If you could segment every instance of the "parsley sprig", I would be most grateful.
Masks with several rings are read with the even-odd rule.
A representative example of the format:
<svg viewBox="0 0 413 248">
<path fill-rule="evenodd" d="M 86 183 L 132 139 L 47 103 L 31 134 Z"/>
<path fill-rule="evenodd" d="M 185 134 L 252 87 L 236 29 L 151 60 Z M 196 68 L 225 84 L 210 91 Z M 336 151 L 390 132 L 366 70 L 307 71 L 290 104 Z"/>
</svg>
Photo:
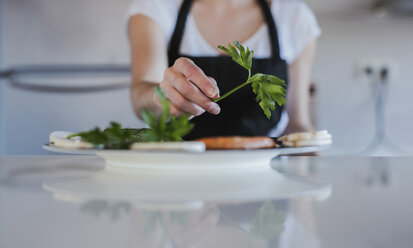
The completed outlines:
<svg viewBox="0 0 413 248">
<path fill-rule="evenodd" d="M 256 101 L 259 102 L 260 107 L 262 108 L 267 118 L 270 119 L 271 115 L 271 111 L 275 110 L 275 103 L 282 107 L 286 102 L 286 97 L 285 99 L 286 91 L 286 86 L 285 81 L 275 76 L 258 73 L 252 76 L 251 77 L 252 59 L 254 52 L 247 47 L 247 50 L 238 42 L 234 42 L 235 47 L 229 43 L 227 48 L 223 46 L 218 46 L 218 48 L 222 50 L 231 56 L 233 61 L 237 63 L 247 70 L 248 70 L 248 78 L 246 82 L 229 91 L 221 97 L 212 101 L 219 102 L 240 89 L 251 83 L 253 91 L 256 95 Z"/>
<path fill-rule="evenodd" d="M 120 124 L 115 122 L 111 122 L 109 127 L 103 130 L 97 127 L 95 129 L 85 132 L 81 132 L 70 135 L 66 138 L 68 139 L 79 136 L 83 140 L 92 144 L 95 146 L 102 146 L 106 149 L 128 149 L 134 143 L 139 142 L 172 141 L 182 141 L 182 137 L 189 133 L 195 125 L 189 122 L 189 115 L 185 114 L 178 117 L 170 115 L 170 111 L 171 103 L 165 96 L 164 92 L 155 86 L 154 90 L 159 99 L 162 108 L 162 112 L 159 116 L 147 110 L 142 110 L 142 116 L 144 121 L 150 128 L 138 129 L 128 129 L 122 128 Z"/>
<path fill-rule="evenodd" d="M 145 133 L 147 129 L 122 129 L 120 124 L 115 122 L 111 122 L 109 127 L 103 130 L 97 127 L 91 131 L 75 133 L 66 137 L 69 139 L 75 137 L 81 137 L 83 140 L 92 144 L 95 146 L 102 146 L 106 149 L 129 149 L 130 145 L 133 143 L 141 141 L 143 133 Z"/>
<path fill-rule="evenodd" d="M 176 117 L 170 114 L 171 102 L 166 98 L 164 93 L 159 87 L 155 87 L 154 90 L 160 102 L 162 111 L 161 115 L 158 116 L 152 112 L 145 110 L 142 111 L 142 117 L 144 121 L 149 127 L 148 131 L 143 134 L 142 139 L 144 141 L 182 141 L 182 137 L 190 132 L 195 125 L 189 122 L 190 114 L 184 114 Z"/>
</svg>

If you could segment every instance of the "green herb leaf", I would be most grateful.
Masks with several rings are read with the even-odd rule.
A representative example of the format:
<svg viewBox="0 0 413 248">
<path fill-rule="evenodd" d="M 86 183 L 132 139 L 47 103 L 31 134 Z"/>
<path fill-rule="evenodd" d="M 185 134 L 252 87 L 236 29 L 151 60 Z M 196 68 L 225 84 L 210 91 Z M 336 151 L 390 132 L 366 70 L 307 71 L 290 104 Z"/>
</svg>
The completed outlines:
<svg viewBox="0 0 413 248">
<path fill-rule="evenodd" d="M 256 100 L 259 104 L 263 110 L 267 118 L 270 119 L 271 115 L 271 111 L 275 110 L 275 103 L 277 103 L 280 107 L 286 103 L 286 99 L 285 97 L 286 91 L 284 87 L 286 87 L 285 81 L 277 77 L 271 75 L 259 74 L 255 74 L 250 80 L 252 83 L 253 92 L 256 94 Z"/>
<path fill-rule="evenodd" d="M 189 116 L 191 115 L 185 114 L 177 117 L 170 115 L 170 109 L 171 105 L 170 101 L 166 98 L 164 92 L 158 87 L 154 88 L 155 93 L 159 99 L 161 106 L 162 112 L 160 116 L 157 116 L 151 112 L 146 110 L 142 110 L 142 117 L 145 123 L 149 126 L 149 130 L 142 135 L 142 141 L 152 142 L 159 141 L 182 141 L 182 137 L 189 133 L 193 129 L 194 125 L 189 121 Z"/>
<path fill-rule="evenodd" d="M 120 124 L 115 122 L 111 122 L 111 126 L 102 131 L 98 127 L 90 131 L 77 133 L 70 135 L 66 138 L 68 139 L 79 136 L 85 141 L 97 146 L 103 145 L 107 149 L 129 149 L 130 145 L 141 140 L 141 136 L 148 130 L 146 129 L 122 129 Z"/>
<path fill-rule="evenodd" d="M 71 135 L 67 137 L 69 139 L 78 136 L 87 142 L 91 143 L 96 146 L 102 145 L 107 149 L 128 149 L 132 144 L 137 142 L 176 141 L 182 141 L 182 137 L 189 133 L 195 125 L 189 122 L 189 115 L 185 114 L 178 117 L 172 116 L 170 114 L 171 103 L 165 96 L 164 92 L 159 87 L 155 87 L 155 93 L 158 97 L 161 104 L 162 113 L 158 116 L 151 112 L 146 110 L 142 110 L 142 117 L 144 121 L 150 128 L 148 129 L 123 129 L 119 123 L 113 122 L 110 123 L 110 127 L 102 131 L 98 127 L 88 132 L 82 132 Z"/>
<path fill-rule="evenodd" d="M 229 49 L 221 45 L 217 47 L 222 50 L 231 56 L 233 60 L 234 61 L 249 71 L 251 70 L 252 64 L 252 59 L 254 52 L 248 48 L 246 49 L 237 41 L 234 42 L 235 47 L 229 43 L 228 45 Z"/>
<path fill-rule="evenodd" d="M 181 141 L 183 136 L 187 134 L 193 129 L 194 125 L 194 124 L 189 122 L 189 118 L 190 116 L 189 114 L 185 114 L 177 117 L 173 116 L 171 116 L 171 117 L 166 130 L 168 135 L 168 139 L 172 141 Z"/>
<path fill-rule="evenodd" d="M 103 144 L 106 144 L 108 141 L 108 137 L 99 129 L 101 128 L 96 127 L 96 128 L 90 131 L 86 132 L 81 132 L 70 135 L 66 138 L 68 139 L 79 136 L 80 137 L 84 140 L 96 146 Z"/>
<path fill-rule="evenodd" d="M 146 132 L 146 129 L 122 129 L 120 124 L 113 122 L 111 122 L 111 127 L 106 129 L 102 132 L 108 137 L 108 141 L 105 145 L 105 148 L 110 149 L 129 149 L 130 145 L 136 142 L 140 142 L 142 134 Z"/>
<path fill-rule="evenodd" d="M 247 47 L 247 50 L 238 42 L 234 42 L 235 47 L 230 44 L 227 46 L 230 48 L 226 48 L 223 46 L 217 46 L 222 50 L 231 56 L 234 61 L 242 66 L 248 70 L 249 74 L 248 78 L 246 82 L 241 84 L 223 95 L 219 98 L 212 101 L 217 102 L 224 99 L 235 92 L 249 84 L 252 84 L 253 92 L 257 95 L 256 99 L 260 106 L 263 110 L 267 118 L 270 119 L 272 110 L 275 110 L 275 103 L 281 106 L 285 104 L 286 100 L 285 96 L 286 92 L 285 88 L 286 86 L 285 81 L 275 76 L 258 73 L 251 77 L 252 60 L 254 52 Z"/>
</svg>

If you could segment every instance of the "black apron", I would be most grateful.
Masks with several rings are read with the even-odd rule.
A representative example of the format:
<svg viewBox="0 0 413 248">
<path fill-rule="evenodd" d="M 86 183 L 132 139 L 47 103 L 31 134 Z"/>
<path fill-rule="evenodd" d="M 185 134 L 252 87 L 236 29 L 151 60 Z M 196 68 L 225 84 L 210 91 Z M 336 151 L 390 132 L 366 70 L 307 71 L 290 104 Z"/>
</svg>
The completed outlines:
<svg viewBox="0 0 413 248">
<path fill-rule="evenodd" d="M 249 85 L 217 103 L 221 106 L 221 111 L 219 115 L 214 115 L 206 113 L 191 120 L 196 126 L 185 138 L 185 140 L 193 140 L 201 137 L 222 136 L 265 136 L 276 126 L 280 119 L 283 108 L 276 104 L 276 108 L 272 113 L 271 119 L 267 119 L 263 111 L 255 99 L 256 97 L 252 90 L 252 87 Z M 179 12 L 176 26 L 171 39 L 168 50 L 169 66 L 173 65 L 176 59 L 183 57 L 189 58 L 209 76 L 213 77 L 217 82 L 219 88 L 222 95 L 239 85 L 247 80 L 248 76 L 248 71 L 236 63 L 228 56 L 206 57 L 194 57 L 179 53 L 187 17 L 194 0 L 184 0 Z M 285 61 L 280 58 L 280 51 L 277 30 L 270 8 L 266 0 L 258 0 L 268 26 L 272 50 L 270 58 L 260 59 L 253 59 L 252 68 L 252 75 L 259 73 L 275 75 L 283 80 L 287 81 L 287 65 Z"/>
</svg>

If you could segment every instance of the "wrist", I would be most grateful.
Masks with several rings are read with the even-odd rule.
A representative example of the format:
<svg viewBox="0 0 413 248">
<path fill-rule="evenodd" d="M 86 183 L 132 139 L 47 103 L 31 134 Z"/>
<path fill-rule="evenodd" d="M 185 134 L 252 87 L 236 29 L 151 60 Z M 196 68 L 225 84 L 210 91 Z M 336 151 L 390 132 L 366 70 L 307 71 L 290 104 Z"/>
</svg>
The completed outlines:
<svg viewBox="0 0 413 248">
<path fill-rule="evenodd" d="M 155 102 L 158 100 L 154 91 L 154 87 L 158 85 L 159 84 L 147 82 L 140 82 L 135 84 L 135 85 L 131 87 L 131 96 L 134 110 L 136 115 L 140 118 L 141 118 L 141 112 L 145 109 L 150 110 L 148 111 L 159 112 L 160 110 L 160 106 L 158 102 Z"/>
<path fill-rule="evenodd" d="M 284 134 L 287 134 L 301 132 L 308 132 L 315 131 L 315 129 L 313 125 L 309 122 L 289 122 L 287 127 L 285 131 L 284 130 Z"/>
</svg>

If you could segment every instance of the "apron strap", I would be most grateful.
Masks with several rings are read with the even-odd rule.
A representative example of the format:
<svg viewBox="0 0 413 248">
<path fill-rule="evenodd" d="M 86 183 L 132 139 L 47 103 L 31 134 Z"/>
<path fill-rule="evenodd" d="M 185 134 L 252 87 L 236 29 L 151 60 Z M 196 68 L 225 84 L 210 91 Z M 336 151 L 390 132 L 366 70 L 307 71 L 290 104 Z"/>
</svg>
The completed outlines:
<svg viewBox="0 0 413 248">
<path fill-rule="evenodd" d="M 176 25 L 169 44 L 168 53 L 169 61 L 172 58 L 177 58 L 178 56 L 182 39 L 187 18 L 194 0 L 184 0 L 179 11 L 177 20 Z M 267 0 L 257 0 L 263 12 L 268 28 L 270 37 L 272 53 L 272 59 L 280 59 L 280 52 L 279 39 L 276 25 L 270 8 L 268 4 Z"/>
<path fill-rule="evenodd" d="M 182 39 L 187 17 L 191 7 L 194 0 L 184 0 L 184 1 L 180 8 L 175 28 L 170 41 L 168 51 L 168 56 L 171 64 L 171 59 L 174 58 L 174 59 L 178 58 L 178 56 Z"/>
<path fill-rule="evenodd" d="M 274 19 L 269 5 L 267 1 L 268 0 L 257 0 L 260 5 L 264 15 L 267 24 L 270 37 L 272 52 L 272 59 L 281 59 L 280 52 L 279 40 L 277 28 L 276 24 Z"/>
</svg>

